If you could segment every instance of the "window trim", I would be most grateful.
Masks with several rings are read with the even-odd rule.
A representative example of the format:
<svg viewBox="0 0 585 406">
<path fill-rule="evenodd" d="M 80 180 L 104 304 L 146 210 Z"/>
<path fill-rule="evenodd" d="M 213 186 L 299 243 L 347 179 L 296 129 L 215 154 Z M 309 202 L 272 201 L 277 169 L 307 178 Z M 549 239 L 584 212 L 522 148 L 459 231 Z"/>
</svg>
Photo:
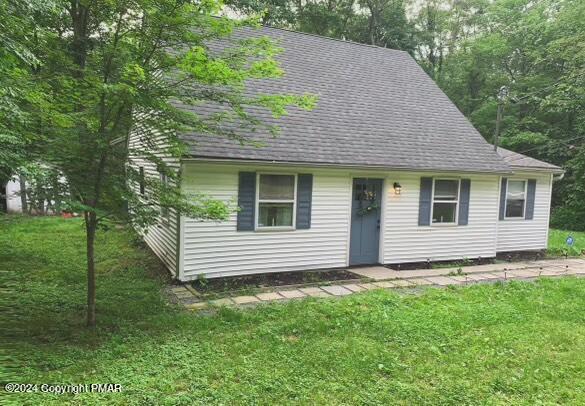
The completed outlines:
<svg viewBox="0 0 585 406">
<path fill-rule="evenodd" d="M 504 203 L 504 220 L 525 220 L 526 216 L 527 197 L 528 179 L 522 178 L 506 178 L 506 191 Z M 514 217 L 507 216 L 507 205 L 508 201 L 509 183 L 511 181 L 520 181 L 524 182 L 524 200 L 522 216 L 512 216 Z"/>
<path fill-rule="evenodd" d="M 446 226 L 457 226 L 459 218 L 459 209 L 461 193 L 461 178 L 443 177 L 433 177 L 432 194 L 431 201 L 430 226 L 437 226 L 441 227 Z M 457 200 L 435 200 L 435 195 L 436 181 L 438 180 L 457 181 Z M 455 203 L 455 214 L 453 222 L 433 222 L 434 208 L 435 203 L 448 203 L 452 204 Z"/>
<path fill-rule="evenodd" d="M 268 231 L 289 231 L 296 230 L 296 225 L 297 199 L 298 177 L 297 173 L 262 172 L 257 172 L 256 177 L 255 206 L 255 213 L 254 230 L 263 232 Z M 263 175 L 290 176 L 294 176 L 294 181 L 293 200 L 279 200 L 269 199 L 260 201 L 260 186 L 261 188 L 260 177 Z M 259 226 L 259 211 L 260 203 L 293 203 L 292 224 L 291 226 Z"/>
</svg>

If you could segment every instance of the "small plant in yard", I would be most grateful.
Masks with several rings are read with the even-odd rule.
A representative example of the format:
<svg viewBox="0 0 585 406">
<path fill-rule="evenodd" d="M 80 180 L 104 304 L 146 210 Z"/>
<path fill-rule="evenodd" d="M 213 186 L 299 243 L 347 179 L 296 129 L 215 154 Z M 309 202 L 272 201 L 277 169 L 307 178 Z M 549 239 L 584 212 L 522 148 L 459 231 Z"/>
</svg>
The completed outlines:
<svg viewBox="0 0 585 406">
<path fill-rule="evenodd" d="M 197 276 L 197 283 L 203 288 L 205 288 L 208 284 L 208 280 L 204 274 L 201 274 Z"/>
<path fill-rule="evenodd" d="M 447 275 L 451 276 L 455 276 L 466 275 L 466 272 L 465 274 L 460 266 L 456 271 L 452 271 Z"/>
</svg>

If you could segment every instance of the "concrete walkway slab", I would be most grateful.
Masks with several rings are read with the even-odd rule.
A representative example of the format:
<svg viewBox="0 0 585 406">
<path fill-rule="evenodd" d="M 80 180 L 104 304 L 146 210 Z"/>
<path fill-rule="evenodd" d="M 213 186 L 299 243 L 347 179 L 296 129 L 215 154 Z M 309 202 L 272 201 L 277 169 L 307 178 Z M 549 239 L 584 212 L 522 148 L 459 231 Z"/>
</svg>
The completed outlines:
<svg viewBox="0 0 585 406">
<path fill-rule="evenodd" d="M 408 280 L 414 283 L 418 286 L 421 286 L 432 285 L 432 282 L 426 279 L 422 278 L 414 278 Z"/>
<path fill-rule="evenodd" d="M 378 280 L 390 279 L 396 277 L 395 274 L 397 272 L 382 266 L 373 266 L 371 267 L 364 267 L 354 268 L 350 269 L 350 272 L 369 279 Z"/>
<path fill-rule="evenodd" d="M 374 282 L 373 284 L 378 287 L 381 288 L 392 288 L 396 286 L 391 282 L 389 281 L 381 281 L 379 282 Z"/>
<path fill-rule="evenodd" d="M 463 272 L 468 274 L 475 273 L 483 273 L 496 271 L 500 271 L 504 269 L 510 270 L 526 268 L 528 266 L 527 262 L 517 262 L 515 263 L 502 263 L 488 264 L 472 266 L 466 266 L 461 268 Z"/>
<path fill-rule="evenodd" d="M 262 301 L 272 301 L 285 299 L 284 297 L 277 292 L 266 292 L 264 293 L 260 293 L 256 294 L 256 297 Z"/>
<path fill-rule="evenodd" d="M 554 267 L 546 267 L 542 269 L 539 269 L 538 272 L 539 276 L 560 276 L 566 273 L 566 269 L 560 267 L 556 267 L 552 266 Z"/>
<path fill-rule="evenodd" d="M 343 285 L 345 288 L 350 290 L 355 293 L 359 292 L 364 291 L 367 289 L 357 284 L 346 284 L 348 285 Z"/>
<path fill-rule="evenodd" d="M 240 305 L 241 304 L 249 304 L 256 303 L 260 302 L 260 299 L 259 299 L 254 296 L 238 296 L 236 297 L 232 297 L 232 299 L 235 303 L 236 304 Z"/>
<path fill-rule="evenodd" d="M 292 299 L 305 297 L 306 295 L 302 292 L 298 290 L 281 290 L 283 291 L 278 291 L 279 294 L 288 299 Z"/>
<path fill-rule="evenodd" d="M 337 296 L 343 296 L 348 295 L 352 293 L 352 291 L 340 285 L 333 285 L 331 286 L 322 286 L 322 289 L 326 292 L 332 295 Z"/>
<path fill-rule="evenodd" d="M 205 309 L 208 307 L 208 303 L 204 302 L 197 302 L 199 303 L 194 303 L 185 305 L 186 308 L 193 311 L 197 311 Z"/>
<path fill-rule="evenodd" d="M 417 285 L 413 282 L 407 279 L 401 279 L 403 280 L 395 279 L 397 280 L 392 280 L 392 284 L 399 287 L 413 287 Z"/>
<path fill-rule="evenodd" d="M 462 284 L 462 282 L 456 280 L 445 276 L 435 276 L 431 277 L 425 278 L 434 284 L 441 286 L 456 285 Z"/>
<path fill-rule="evenodd" d="M 585 275 L 585 266 L 580 268 L 578 267 L 569 267 L 568 271 L 567 269 L 567 274 L 574 275 Z"/>
<path fill-rule="evenodd" d="M 380 289 L 380 287 L 373 283 L 362 283 L 358 285 L 366 290 L 371 290 Z"/>
<path fill-rule="evenodd" d="M 320 288 L 318 287 L 310 287 L 306 288 L 299 288 L 300 291 L 305 294 L 312 297 L 327 297 L 331 296 L 331 295 Z"/>
<path fill-rule="evenodd" d="M 513 270 L 509 272 L 510 277 L 530 278 L 534 278 L 539 276 L 539 271 L 534 269 L 520 269 L 516 270 Z"/>
<path fill-rule="evenodd" d="M 211 305 L 216 306 L 227 306 L 236 304 L 230 299 L 232 298 L 220 298 L 222 299 L 211 300 L 210 303 Z"/>
<path fill-rule="evenodd" d="M 469 276 L 465 275 L 457 275 L 453 276 L 449 276 L 449 278 L 460 282 L 467 283 L 473 281 Z"/>
<path fill-rule="evenodd" d="M 497 274 L 489 272 L 484 272 L 486 273 L 477 273 L 469 274 L 468 277 L 470 282 L 477 281 L 479 282 L 484 281 L 488 281 L 498 279 L 499 279 L 503 276 L 501 274 Z"/>
</svg>

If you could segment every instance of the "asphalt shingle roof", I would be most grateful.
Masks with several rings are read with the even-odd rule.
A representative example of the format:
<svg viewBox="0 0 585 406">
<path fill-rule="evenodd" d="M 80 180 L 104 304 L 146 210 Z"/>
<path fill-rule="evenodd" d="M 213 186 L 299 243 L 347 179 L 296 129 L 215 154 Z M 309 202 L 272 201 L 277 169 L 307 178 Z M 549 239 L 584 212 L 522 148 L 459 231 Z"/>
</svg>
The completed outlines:
<svg viewBox="0 0 585 406">
<path fill-rule="evenodd" d="M 562 173 L 563 169 L 555 165 L 529 157 L 525 155 L 505 149 L 499 146 L 497 152 L 504 160 L 507 163 L 514 169 L 532 169 L 547 170 L 553 172 Z"/>
<path fill-rule="evenodd" d="M 278 57 L 285 74 L 279 79 L 250 80 L 246 88 L 251 94 L 266 93 L 316 94 L 319 98 L 316 108 L 311 111 L 291 107 L 287 116 L 275 119 L 265 110 L 256 108 L 250 110 L 265 123 L 278 125 L 280 132 L 276 139 L 267 133 L 255 133 L 252 138 L 264 143 L 264 147 L 242 146 L 236 142 L 222 138 L 197 134 L 184 134 L 183 139 L 189 142 L 192 156 L 197 157 L 344 165 L 401 169 L 485 172 L 511 172 L 510 168 L 408 53 L 279 29 L 265 27 L 260 29 L 243 28 L 237 31 L 233 38 L 268 36 L 274 39 L 284 50 Z M 217 106 L 208 105 L 196 107 L 203 112 L 217 111 Z"/>
</svg>

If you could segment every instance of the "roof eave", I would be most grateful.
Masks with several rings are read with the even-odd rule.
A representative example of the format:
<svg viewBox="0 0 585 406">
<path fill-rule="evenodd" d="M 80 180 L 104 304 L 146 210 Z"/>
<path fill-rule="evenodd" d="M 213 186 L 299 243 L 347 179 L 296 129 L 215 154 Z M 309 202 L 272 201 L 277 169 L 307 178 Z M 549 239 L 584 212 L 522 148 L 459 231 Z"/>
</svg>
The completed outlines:
<svg viewBox="0 0 585 406">
<path fill-rule="evenodd" d="M 517 165 L 510 165 L 512 169 L 516 171 L 533 172 L 543 172 L 557 174 L 564 174 L 565 170 L 559 167 L 529 167 Z"/>
<path fill-rule="evenodd" d="M 474 169 L 454 169 L 430 168 L 402 166 L 370 165 L 358 164 L 336 163 L 289 161 L 266 160 L 238 158 L 205 157 L 203 156 L 191 156 L 187 158 L 181 158 L 185 162 L 201 162 L 228 163 L 247 163 L 252 164 L 267 165 L 265 164 L 288 166 L 309 166 L 323 168 L 352 169 L 366 169 L 417 172 L 441 172 L 458 173 L 481 174 L 508 175 L 514 174 L 514 170 L 485 170 L 481 171 Z"/>
</svg>

